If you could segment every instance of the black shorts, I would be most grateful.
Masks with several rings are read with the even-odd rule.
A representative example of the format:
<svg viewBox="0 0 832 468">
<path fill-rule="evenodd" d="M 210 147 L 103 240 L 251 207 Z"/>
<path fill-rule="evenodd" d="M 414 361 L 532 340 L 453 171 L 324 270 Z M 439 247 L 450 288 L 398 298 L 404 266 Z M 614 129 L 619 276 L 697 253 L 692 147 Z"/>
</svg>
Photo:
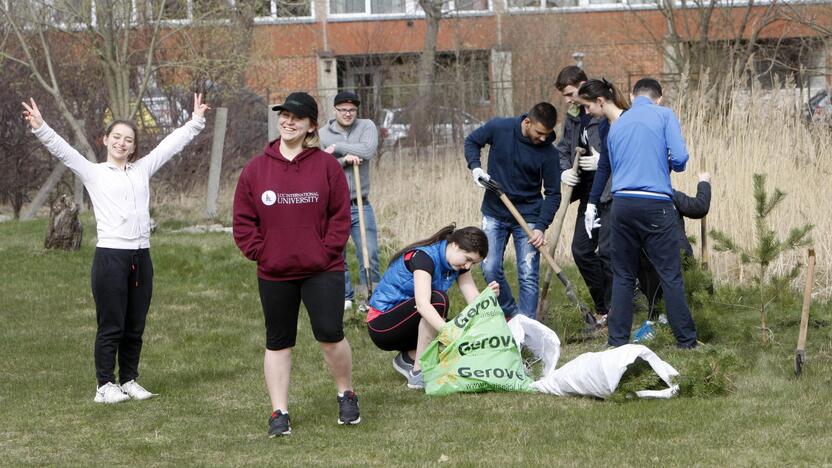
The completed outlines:
<svg viewBox="0 0 832 468">
<path fill-rule="evenodd" d="M 399 304 L 368 322 L 368 331 L 371 339 L 380 349 L 391 351 L 408 351 L 415 350 L 418 339 L 418 332 L 421 315 L 416 308 L 415 298 L 412 298 Z M 431 303 L 437 311 L 443 318 L 447 317 L 447 312 L 449 308 L 449 298 L 445 292 L 434 290 L 431 295 Z"/>
<path fill-rule="evenodd" d="M 302 299 L 308 313 L 314 337 L 318 342 L 337 343 L 343 339 L 344 289 L 344 272 L 324 272 L 304 279 L 285 281 L 270 281 L 258 278 L 260 297 L 265 319 L 266 331 L 266 348 L 274 351 L 295 346 L 300 303 Z"/>
</svg>

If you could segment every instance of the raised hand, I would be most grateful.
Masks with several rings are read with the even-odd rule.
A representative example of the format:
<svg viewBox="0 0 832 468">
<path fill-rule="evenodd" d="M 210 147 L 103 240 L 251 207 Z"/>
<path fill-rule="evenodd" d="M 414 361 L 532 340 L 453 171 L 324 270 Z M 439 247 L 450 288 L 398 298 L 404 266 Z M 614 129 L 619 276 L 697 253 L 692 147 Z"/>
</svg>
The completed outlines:
<svg viewBox="0 0 832 468">
<path fill-rule="evenodd" d="M 30 96 L 30 106 L 23 102 L 21 103 L 25 109 L 23 113 L 23 117 L 31 127 L 33 129 L 37 129 L 41 127 L 44 122 L 41 114 L 34 100 Z"/>
<path fill-rule="evenodd" d="M 204 114 L 206 111 L 212 109 L 208 105 L 202 102 L 203 97 L 201 93 L 194 93 L 194 105 L 193 116 L 197 117 L 204 118 Z"/>
</svg>

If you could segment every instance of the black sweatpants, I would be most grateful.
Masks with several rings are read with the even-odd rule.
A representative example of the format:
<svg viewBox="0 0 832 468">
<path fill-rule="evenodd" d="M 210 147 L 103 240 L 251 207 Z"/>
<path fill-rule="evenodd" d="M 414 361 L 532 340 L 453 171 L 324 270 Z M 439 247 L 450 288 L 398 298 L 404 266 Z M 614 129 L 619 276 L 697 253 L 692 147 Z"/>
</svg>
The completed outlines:
<svg viewBox="0 0 832 468">
<path fill-rule="evenodd" d="M 115 365 L 117 356 L 119 369 L 119 382 L 124 383 L 138 378 L 138 368 L 142 344 L 142 337 L 152 294 L 153 267 L 149 249 L 130 250 L 122 249 L 96 248 L 91 270 L 91 285 L 96 306 L 97 328 L 94 352 L 97 382 L 99 386 L 115 381 Z"/>
</svg>

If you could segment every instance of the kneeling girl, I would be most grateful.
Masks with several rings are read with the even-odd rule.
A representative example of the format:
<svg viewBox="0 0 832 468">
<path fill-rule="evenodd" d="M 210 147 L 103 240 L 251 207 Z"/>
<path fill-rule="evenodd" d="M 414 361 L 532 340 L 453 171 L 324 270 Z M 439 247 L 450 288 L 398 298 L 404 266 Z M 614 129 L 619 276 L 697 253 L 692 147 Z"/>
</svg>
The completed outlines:
<svg viewBox="0 0 832 468">
<path fill-rule="evenodd" d="M 482 261 L 488 254 L 488 243 L 485 233 L 477 227 L 466 227 L 458 229 L 452 224 L 443 228 L 429 238 L 409 245 L 394 255 L 381 281 L 371 297 L 367 320 L 370 338 L 382 350 L 399 351 L 393 361 L 394 368 L 407 378 L 409 388 L 419 389 L 425 387 L 419 364 L 417 359 L 445 324 L 449 307 L 448 290 L 456 281 L 467 303 L 474 301 L 479 293 L 470 270 L 472 266 Z M 487 285 L 499 295 L 499 286 L 495 281 Z"/>
</svg>

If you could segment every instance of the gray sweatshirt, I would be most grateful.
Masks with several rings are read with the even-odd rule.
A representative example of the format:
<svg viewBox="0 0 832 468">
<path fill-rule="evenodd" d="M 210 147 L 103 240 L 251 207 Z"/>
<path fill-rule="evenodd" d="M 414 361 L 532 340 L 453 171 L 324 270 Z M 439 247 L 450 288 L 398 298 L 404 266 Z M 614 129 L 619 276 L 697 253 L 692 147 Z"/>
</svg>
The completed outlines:
<svg viewBox="0 0 832 468">
<path fill-rule="evenodd" d="M 378 133 L 375 123 L 369 119 L 357 119 L 348 129 L 342 129 L 334 118 L 319 130 L 319 136 L 322 150 L 334 144 L 335 150 L 334 155 L 344 169 L 350 192 L 351 200 L 356 200 L 356 195 L 354 170 L 351 165 L 345 164 L 344 157 L 349 154 L 357 156 L 363 160 L 359 168 L 362 198 L 367 199 L 370 189 L 370 166 L 369 162 L 376 154 L 378 143 Z"/>
</svg>

